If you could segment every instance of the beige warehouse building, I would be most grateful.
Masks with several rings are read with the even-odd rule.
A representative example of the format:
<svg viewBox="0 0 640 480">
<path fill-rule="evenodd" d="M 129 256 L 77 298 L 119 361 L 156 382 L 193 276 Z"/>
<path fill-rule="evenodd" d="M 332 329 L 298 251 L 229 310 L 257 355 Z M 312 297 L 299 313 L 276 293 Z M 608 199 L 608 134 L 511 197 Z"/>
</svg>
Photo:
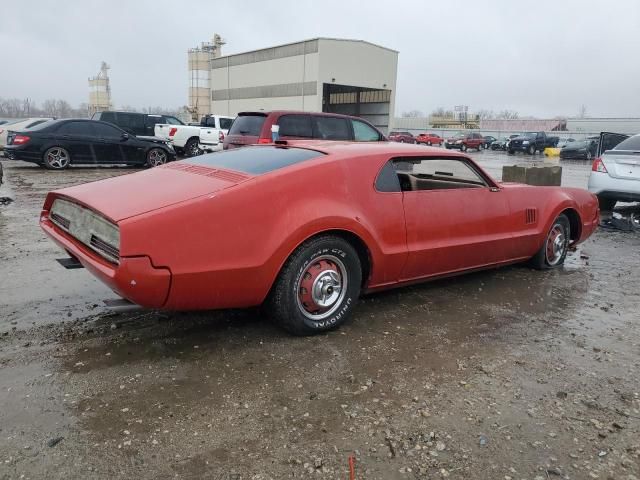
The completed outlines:
<svg viewBox="0 0 640 480">
<path fill-rule="evenodd" d="M 309 40 L 226 56 L 220 56 L 220 46 L 210 50 L 194 49 L 189 51 L 190 87 L 190 106 L 198 116 L 210 113 L 235 116 L 240 111 L 281 110 L 319 111 L 356 115 L 366 119 L 387 133 L 394 113 L 398 52 L 366 41 L 328 38 L 317 38 Z M 209 102 L 204 100 L 206 94 Z"/>
</svg>

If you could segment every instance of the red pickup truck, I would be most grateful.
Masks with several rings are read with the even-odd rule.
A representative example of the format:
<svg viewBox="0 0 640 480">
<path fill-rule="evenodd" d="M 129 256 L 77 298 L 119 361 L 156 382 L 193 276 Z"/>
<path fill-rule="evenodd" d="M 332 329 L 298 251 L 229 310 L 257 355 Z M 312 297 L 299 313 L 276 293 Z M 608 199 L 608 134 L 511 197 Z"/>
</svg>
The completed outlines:
<svg viewBox="0 0 640 480">
<path fill-rule="evenodd" d="M 436 145 L 440 146 L 443 142 L 443 138 L 436 134 L 432 133 L 421 133 L 416 138 L 417 143 L 421 144 L 425 144 L 430 146 L 432 145 Z"/>
</svg>

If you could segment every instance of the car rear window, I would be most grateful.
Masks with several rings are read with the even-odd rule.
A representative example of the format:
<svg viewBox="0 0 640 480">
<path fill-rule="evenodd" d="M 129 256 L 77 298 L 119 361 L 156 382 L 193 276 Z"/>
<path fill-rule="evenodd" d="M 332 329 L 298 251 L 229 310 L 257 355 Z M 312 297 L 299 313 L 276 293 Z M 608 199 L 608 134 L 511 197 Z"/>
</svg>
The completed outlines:
<svg viewBox="0 0 640 480">
<path fill-rule="evenodd" d="M 259 136 L 263 125 L 266 119 L 266 116 L 260 115 L 244 115 L 236 117 L 229 131 L 229 135 L 254 136 Z"/>
<path fill-rule="evenodd" d="M 188 160 L 190 164 L 207 166 L 207 167 L 228 169 L 255 175 L 266 173 L 324 155 L 322 152 L 307 149 L 270 146 L 252 146 L 239 149 L 235 149 L 194 157 Z"/>
<path fill-rule="evenodd" d="M 636 135 L 625 140 L 620 143 L 616 146 L 615 146 L 613 150 L 629 150 L 640 151 L 640 135 Z"/>
</svg>

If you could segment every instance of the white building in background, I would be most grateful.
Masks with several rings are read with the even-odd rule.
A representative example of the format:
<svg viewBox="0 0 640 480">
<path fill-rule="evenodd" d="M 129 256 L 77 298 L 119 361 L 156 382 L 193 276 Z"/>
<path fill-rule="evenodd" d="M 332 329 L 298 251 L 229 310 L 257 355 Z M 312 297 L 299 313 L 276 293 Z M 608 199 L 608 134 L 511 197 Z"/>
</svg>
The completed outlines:
<svg viewBox="0 0 640 480">
<path fill-rule="evenodd" d="M 189 52 L 191 78 L 197 79 L 197 86 L 192 80 L 190 86 L 190 105 L 195 117 L 210 113 L 226 115 L 234 115 L 241 111 L 278 110 L 320 111 L 356 115 L 366 119 L 387 133 L 394 114 L 398 56 L 397 51 L 361 40 L 317 38 L 309 40 L 220 57 L 220 48 L 215 50 L 217 56 L 199 49 Z M 203 102 L 205 91 L 210 102 Z"/>
</svg>

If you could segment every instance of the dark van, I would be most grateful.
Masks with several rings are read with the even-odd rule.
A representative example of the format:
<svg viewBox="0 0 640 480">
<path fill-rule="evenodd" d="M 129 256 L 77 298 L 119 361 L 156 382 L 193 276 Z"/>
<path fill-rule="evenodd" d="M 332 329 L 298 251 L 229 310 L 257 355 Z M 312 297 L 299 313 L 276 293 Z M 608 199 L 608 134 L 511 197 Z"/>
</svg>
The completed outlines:
<svg viewBox="0 0 640 480">
<path fill-rule="evenodd" d="M 99 120 L 111 123 L 119 127 L 129 133 L 139 136 L 154 136 L 154 129 L 156 124 L 161 124 L 184 125 L 184 123 L 177 118 L 172 116 L 130 112 L 108 111 L 96 112 L 92 117 L 93 120 Z"/>
</svg>

